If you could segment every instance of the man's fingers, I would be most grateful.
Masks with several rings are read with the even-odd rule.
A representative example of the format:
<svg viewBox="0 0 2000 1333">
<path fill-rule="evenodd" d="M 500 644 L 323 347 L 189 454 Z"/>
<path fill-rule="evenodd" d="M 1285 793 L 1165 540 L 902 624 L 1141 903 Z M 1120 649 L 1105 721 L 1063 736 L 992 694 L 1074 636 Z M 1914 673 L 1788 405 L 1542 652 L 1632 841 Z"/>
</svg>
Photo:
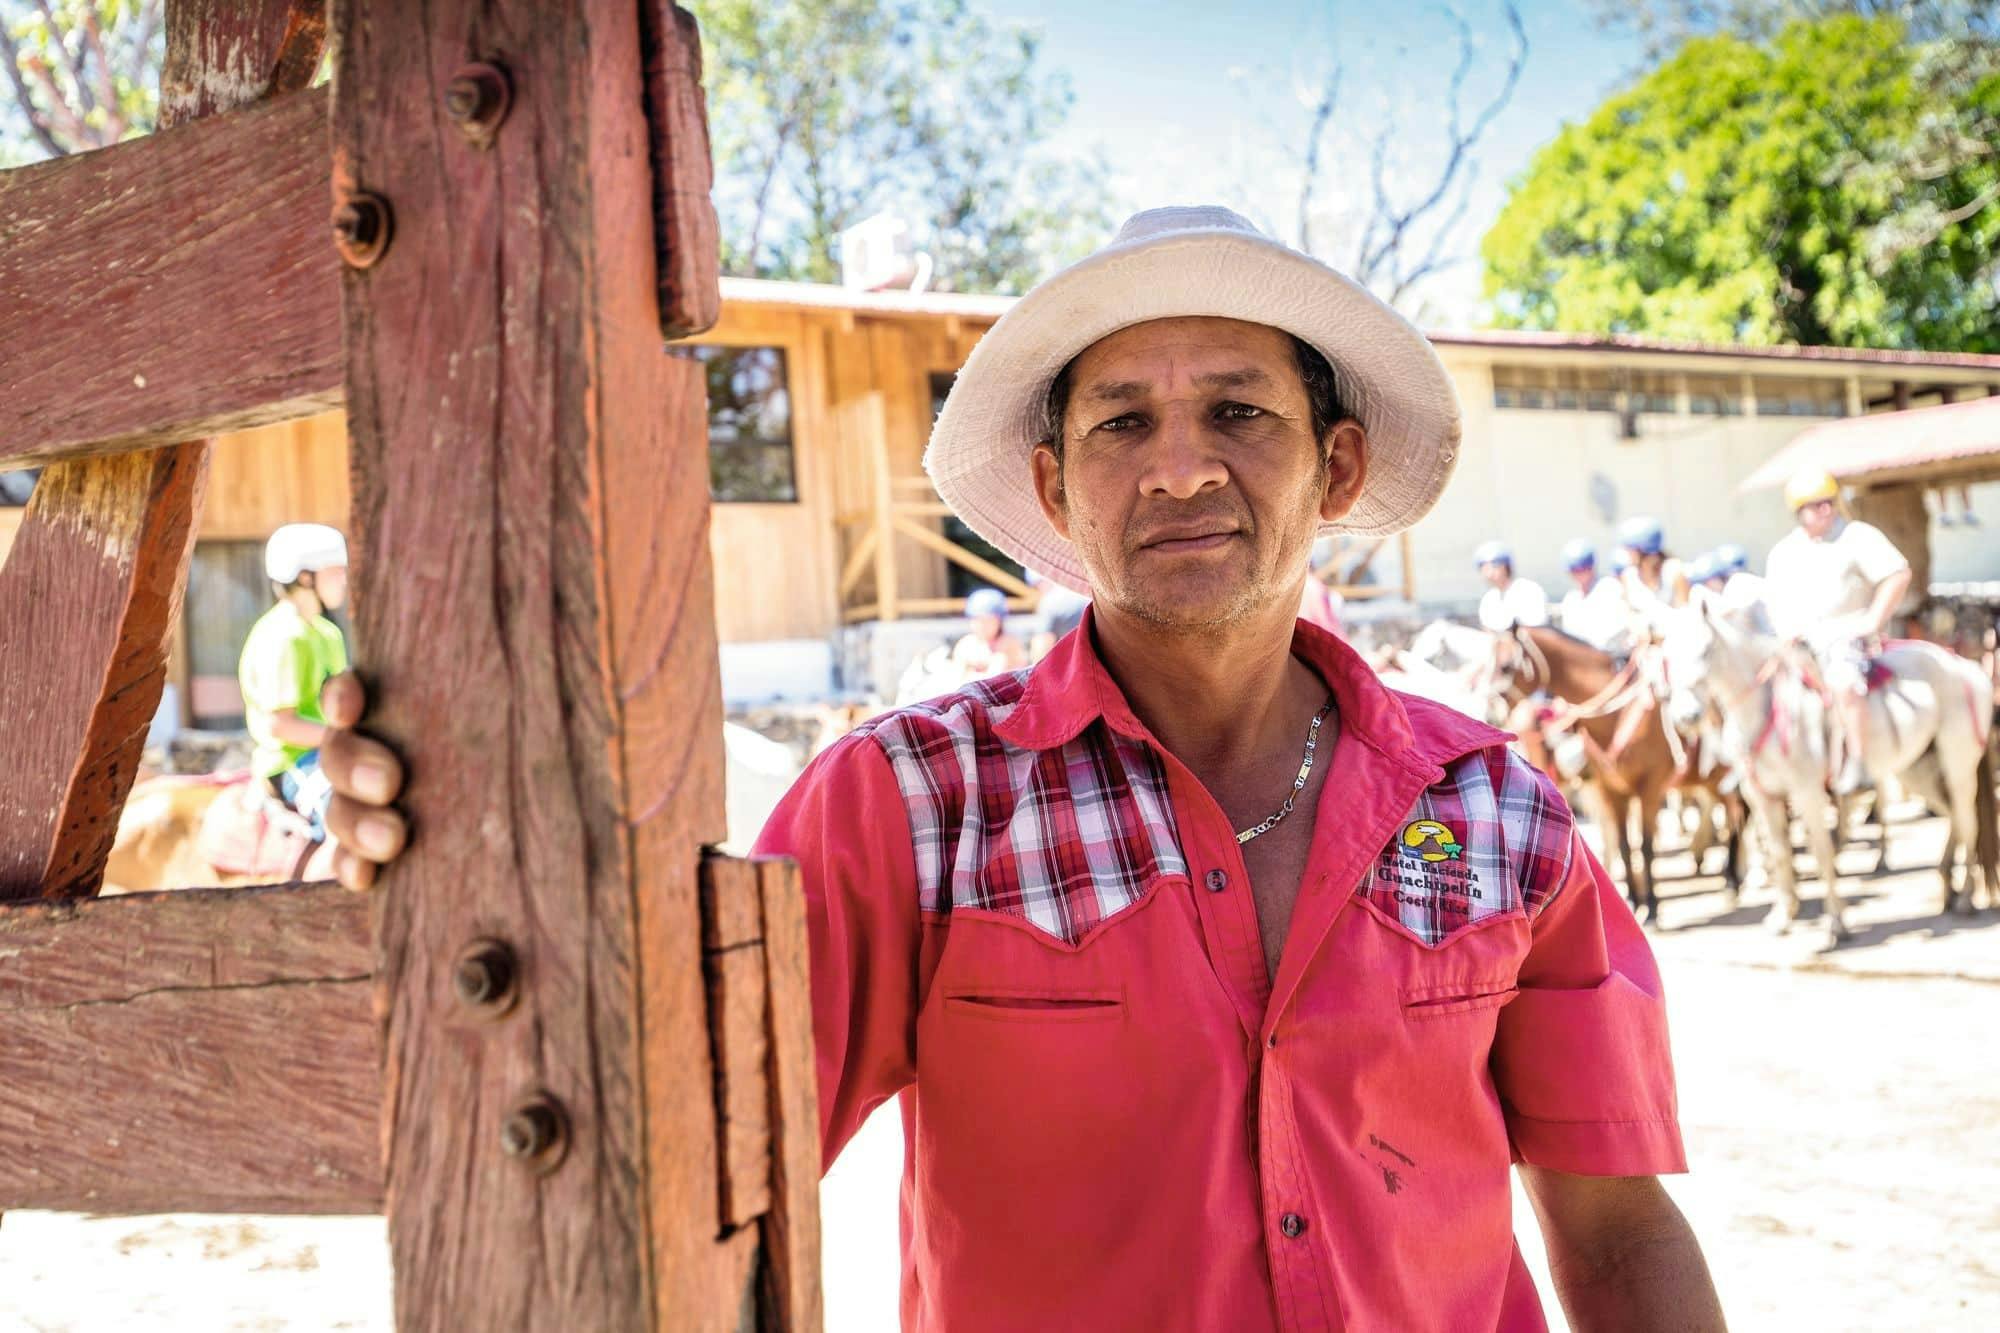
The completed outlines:
<svg viewBox="0 0 2000 1333">
<path fill-rule="evenodd" d="M 346 888 L 356 891 L 366 891 L 374 887 L 379 869 L 376 863 L 356 854 L 344 845 L 337 845 L 334 854 L 333 868 L 336 880 Z"/>
<path fill-rule="evenodd" d="M 354 727 L 359 723 L 366 707 L 366 692 L 357 673 L 349 670 L 329 678 L 321 688 L 321 710 L 323 718 L 332 727 L 342 729 Z"/>
<path fill-rule="evenodd" d="M 369 805 L 385 806 L 394 800 L 402 788 L 404 776 L 400 760 L 385 744 L 351 731 L 337 730 L 327 736 L 320 749 L 320 765 L 335 792 Z"/>
<path fill-rule="evenodd" d="M 407 826 L 401 814 L 393 809 L 372 806 L 345 796 L 335 795 L 330 801 L 326 814 L 326 830 L 347 850 L 376 863 L 391 861 L 401 852 L 407 839 Z"/>
</svg>

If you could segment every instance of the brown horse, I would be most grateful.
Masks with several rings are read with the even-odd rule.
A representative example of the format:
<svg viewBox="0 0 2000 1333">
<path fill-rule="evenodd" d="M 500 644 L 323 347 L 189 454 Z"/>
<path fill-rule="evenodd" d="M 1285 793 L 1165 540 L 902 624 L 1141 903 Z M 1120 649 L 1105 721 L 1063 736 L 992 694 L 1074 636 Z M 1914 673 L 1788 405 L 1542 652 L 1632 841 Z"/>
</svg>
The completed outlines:
<svg viewBox="0 0 2000 1333">
<path fill-rule="evenodd" d="M 1688 756 L 1669 741 L 1656 698 L 1636 672 L 1622 668 L 1611 655 L 1552 627 L 1516 627 L 1496 639 L 1493 688 L 1512 706 L 1508 726 L 1522 736 L 1530 758 L 1545 766 L 1549 734 L 1570 731 L 1580 740 L 1586 759 L 1581 778 L 1590 805 L 1614 848 L 1630 904 L 1641 923 L 1651 921 L 1658 912 L 1653 870 L 1655 829 L 1667 790 L 1676 786 L 1722 800 L 1726 811 L 1735 804 L 1713 790 L 1715 779 L 1698 776 Z M 1740 821 L 1731 814 L 1725 880 L 1732 896 L 1740 884 Z M 1561 701 L 1548 717 L 1531 699 L 1542 691 Z M 1635 806 L 1639 825 L 1635 859 L 1631 823 Z"/>
</svg>

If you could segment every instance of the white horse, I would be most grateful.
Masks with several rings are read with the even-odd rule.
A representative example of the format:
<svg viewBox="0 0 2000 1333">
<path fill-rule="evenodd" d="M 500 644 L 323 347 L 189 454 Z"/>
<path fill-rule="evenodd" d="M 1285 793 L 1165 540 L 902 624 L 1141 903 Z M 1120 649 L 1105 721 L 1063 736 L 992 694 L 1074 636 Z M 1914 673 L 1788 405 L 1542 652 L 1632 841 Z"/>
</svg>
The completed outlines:
<svg viewBox="0 0 2000 1333">
<path fill-rule="evenodd" d="M 1835 943 L 1848 934 L 1838 888 L 1828 790 L 1831 706 L 1794 650 L 1704 600 L 1672 616 L 1663 644 L 1672 718 L 1691 727 L 1709 715 L 1720 716 L 1724 748 L 1742 776 L 1742 792 L 1769 837 L 1779 897 L 1766 922 L 1780 932 L 1796 919 L 1799 905 L 1786 808 L 1796 810 L 1804 823 L 1825 889 L 1825 930 Z M 1986 754 L 1991 722 L 1990 686 L 1977 665 L 1930 644 L 1897 641 L 1880 656 L 1894 678 L 1869 695 L 1863 757 L 1868 773 L 1878 781 L 1891 775 L 1949 820 L 1950 832 L 1940 865 L 1946 910 L 1970 911 L 1974 866 L 1989 898 L 2000 892 L 1996 865 L 1992 771 Z M 1965 868 L 1954 883 L 1954 868 L 1962 848 Z"/>
</svg>

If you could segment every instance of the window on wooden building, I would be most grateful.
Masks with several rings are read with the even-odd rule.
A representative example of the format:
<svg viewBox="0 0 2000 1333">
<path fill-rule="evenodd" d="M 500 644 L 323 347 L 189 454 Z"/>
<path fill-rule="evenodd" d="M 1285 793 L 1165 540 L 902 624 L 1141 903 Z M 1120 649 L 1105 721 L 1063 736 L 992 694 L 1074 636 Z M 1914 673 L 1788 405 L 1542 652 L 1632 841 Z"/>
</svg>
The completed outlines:
<svg viewBox="0 0 2000 1333">
<path fill-rule="evenodd" d="M 711 497 L 716 502 L 794 502 L 798 501 L 786 352 L 778 347 L 726 347 L 702 345 L 689 349 L 705 367 L 707 379 Z"/>
<path fill-rule="evenodd" d="M 1845 415 L 1845 389 L 1842 381 L 1793 376 L 1789 377 L 1758 377 L 1754 382 L 1758 415 L 1763 416 L 1812 416 L 1837 417 Z"/>
<path fill-rule="evenodd" d="M 943 535 L 957 545 L 1020 577 L 1024 574 L 1020 564 L 981 537 L 955 515 L 947 515 L 942 522 Z M 946 561 L 948 595 L 963 598 L 979 587 L 988 586 L 986 581 L 954 562 Z M 952 372 L 932 372 L 928 378 L 934 422 L 940 413 L 956 378 Z"/>
<path fill-rule="evenodd" d="M 1616 388 L 1611 374 L 1603 370 L 1573 367 L 1498 366 L 1493 367 L 1494 405 L 1498 408 L 1533 410 L 1608 412 L 1616 410 Z"/>
</svg>

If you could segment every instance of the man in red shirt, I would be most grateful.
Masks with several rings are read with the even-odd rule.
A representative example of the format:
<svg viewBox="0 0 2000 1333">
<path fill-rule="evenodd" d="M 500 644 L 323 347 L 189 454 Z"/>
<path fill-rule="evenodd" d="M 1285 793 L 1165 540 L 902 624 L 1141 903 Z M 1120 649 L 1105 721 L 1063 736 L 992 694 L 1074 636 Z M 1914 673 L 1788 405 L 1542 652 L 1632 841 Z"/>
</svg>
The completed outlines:
<svg viewBox="0 0 2000 1333">
<path fill-rule="evenodd" d="M 1553 789 L 1505 748 L 1505 734 L 1383 686 L 1345 644 L 1296 619 L 1308 548 L 1321 532 L 1392 533 L 1422 517 L 1450 478 L 1460 424 L 1450 381 L 1422 336 L 1356 285 L 1217 208 L 1141 213 L 1107 249 L 1031 291 L 984 337 L 955 384 L 925 462 L 947 503 L 1002 551 L 1093 597 L 1087 621 L 1040 664 L 871 721 L 816 759 L 769 820 L 758 850 L 798 857 L 808 896 L 824 1156 L 829 1162 L 875 1106 L 899 1096 L 905 1132 L 902 1323 L 921 1330 L 1541 1329 L 1544 1315 L 1511 1234 L 1509 1165 L 1520 1163 L 1566 1312 L 1577 1329 L 1720 1329 L 1723 1320 L 1697 1242 L 1654 1175 L 1684 1169 L 1658 973 L 1642 936 Z M 402 843 L 393 755 L 346 732 L 329 750 L 342 879 L 360 888 Z M 345 723 L 359 715 L 359 688 L 344 680 L 328 704 Z"/>
</svg>

